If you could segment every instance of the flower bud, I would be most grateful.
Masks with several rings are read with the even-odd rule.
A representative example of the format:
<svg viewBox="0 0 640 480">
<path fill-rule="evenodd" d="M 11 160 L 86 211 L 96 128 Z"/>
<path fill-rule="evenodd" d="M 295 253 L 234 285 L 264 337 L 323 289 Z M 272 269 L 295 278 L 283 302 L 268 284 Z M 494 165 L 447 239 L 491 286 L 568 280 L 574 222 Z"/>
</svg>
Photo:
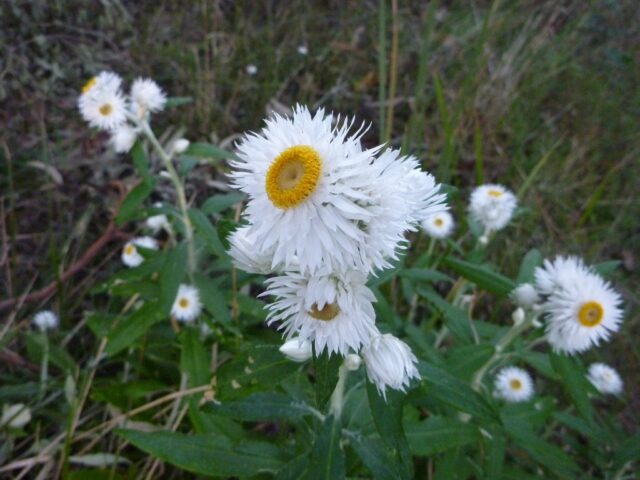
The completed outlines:
<svg viewBox="0 0 640 480">
<path fill-rule="evenodd" d="M 519 307 L 512 313 L 512 319 L 514 323 L 514 325 L 518 325 L 522 323 L 524 321 L 525 317 L 525 313 L 523 309 Z"/>
<path fill-rule="evenodd" d="M 190 144 L 189 140 L 188 140 L 184 138 L 180 138 L 180 139 L 175 140 L 173 147 L 175 153 L 183 153 L 186 151 Z"/>
<path fill-rule="evenodd" d="M 362 361 L 361 357 L 356 354 L 349 354 L 345 357 L 344 361 L 344 365 L 348 371 L 357 371 L 360 366 L 362 362 Z"/>
<path fill-rule="evenodd" d="M 302 340 L 298 338 L 293 338 L 282 345 L 279 349 L 286 357 L 293 361 L 301 363 L 309 360 L 312 356 L 312 350 L 311 343 L 307 340 Z"/>
</svg>

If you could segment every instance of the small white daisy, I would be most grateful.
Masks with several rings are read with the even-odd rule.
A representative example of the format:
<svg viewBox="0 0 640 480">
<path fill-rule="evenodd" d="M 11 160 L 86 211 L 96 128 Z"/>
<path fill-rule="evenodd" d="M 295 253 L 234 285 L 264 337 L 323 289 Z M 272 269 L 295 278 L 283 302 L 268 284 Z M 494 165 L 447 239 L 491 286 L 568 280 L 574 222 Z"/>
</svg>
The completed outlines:
<svg viewBox="0 0 640 480">
<path fill-rule="evenodd" d="M 379 392 L 386 398 L 386 387 L 404 392 L 412 378 L 421 378 L 416 366 L 417 360 L 409 346 L 391 334 L 378 335 L 373 338 L 368 346 L 361 351 L 369 380 L 375 384 Z"/>
<path fill-rule="evenodd" d="M 150 237 L 138 237 L 126 243 L 123 249 L 121 257 L 123 263 L 129 267 L 136 267 L 143 263 L 144 258 L 138 251 L 137 247 L 140 247 L 153 250 L 157 250 L 159 246 L 156 240 Z"/>
<path fill-rule="evenodd" d="M 469 211 L 472 219 L 485 228 L 485 234 L 503 229 L 509 222 L 512 217 L 517 205 L 517 199 L 513 193 L 501 185 L 491 184 L 487 184 L 475 188 L 472 193 L 470 198 Z"/>
<path fill-rule="evenodd" d="M 306 56 L 308 53 L 308 48 L 306 45 L 302 44 L 297 47 L 297 52 L 301 55 Z"/>
<path fill-rule="evenodd" d="M 623 382 L 617 371 L 608 365 L 601 363 L 595 363 L 590 365 L 588 372 L 588 379 L 596 388 L 601 393 L 619 395 L 623 390 Z"/>
<path fill-rule="evenodd" d="M 431 237 L 437 239 L 444 239 L 449 237 L 453 231 L 455 224 L 452 215 L 448 212 L 445 211 L 431 216 L 420 223 L 424 231 Z"/>
<path fill-rule="evenodd" d="M 534 391 L 533 382 L 531 376 L 523 369 L 516 367 L 505 367 L 495 376 L 495 395 L 499 398 L 511 403 L 526 401 L 533 397 Z"/>
<path fill-rule="evenodd" d="M 523 283 L 517 287 L 510 293 L 510 297 L 515 304 L 523 308 L 530 308 L 534 305 L 540 301 L 540 297 L 538 293 L 533 285 L 529 283 Z"/>
<path fill-rule="evenodd" d="M 10 428 L 18 429 L 27 425 L 32 418 L 30 409 L 25 404 L 19 403 L 20 404 L 7 405 L 3 405 L 2 414 L 0 421 L 0 427 L 8 426 Z"/>
<path fill-rule="evenodd" d="M 366 344 L 375 332 L 375 313 L 372 304 L 375 300 L 375 296 L 366 286 L 366 275 L 356 271 L 350 271 L 344 274 L 322 274 L 311 276 L 293 272 L 266 280 L 267 290 L 261 295 L 272 295 L 277 299 L 266 307 L 269 311 L 267 323 L 281 322 L 279 328 L 284 330 L 287 339 L 297 336 L 302 339 L 307 339 L 315 345 L 315 350 L 318 355 L 326 348 L 329 354 L 336 353 L 346 355 L 351 350 L 357 351 Z"/>
<path fill-rule="evenodd" d="M 177 295 L 171 310 L 171 315 L 175 317 L 176 319 L 185 323 L 190 323 L 194 321 L 201 312 L 202 308 L 199 292 L 195 287 L 183 284 L 179 286 Z"/>
<path fill-rule="evenodd" d="M 110 72 L 102 72 L 97 76 L 88 81 L 82 89 L 82 93 L 78 100 L 78 105 L 80 112 L 83 117 L 90 125 L 103 130 L 114 131 L 126 122 L 126 101 L 120 89 L 121 82 L 121 78 L 115 74 Z"/>
<path fill-rule="evenodd" d="M 149 217 L 145 220 L 145 224 L 154 234 L 160 232 L 161 230 L 170 231 L 171 227 L 167 217 L 165 214 L 157 214 Z M 158 208 L 163 205 L 160 203 L 155 203 L 154 207 Z"/>
<path fill-rule="evenodd" d="M 59 318 L 53 311 L 47 310 L 36 313 L 33 318 L 33 323 L 39 330 L 44 331 L 55 329 L 59 326 Z"/>
<path fill-rule="evenodd" d="M 535 270 L 536 287 L 545 297 L 541 308 L 547 323 L 546 329 L 547 339 L 555 350 L 571 354 L 584 351 L 609 339 L 610 334 L 619 330 L 623 317 L 623 312 L 621 308 L 622 298 L 605 280 L 584 265 L 581 260 L 574 257 L 558 257 L 552 261 L 545 261 L 544 266 Z"/>
<path fill-rule="evenodd" d="M 138 78 L 133 83 L 131 89 L 131 109 L 132 113 L 140 118 L 144 117 L 147 112 L 154 113 L 163 109 L 167 99 L 166 95 L 156 82 L 147 78 Z"/>
<path fill-rule="evenodd" d="M 257 74 L 258 69 L 256 65 L 252 64 L 248 64 L 245 69 L 246 73 L 249 75 L 253 76 Z"/>
<path fill-rule="evenodd" d="M 289 359 L 296 362 L 302 363 L 308 361 L 312 356 L 312 345 L 307 339 L 293 338 L 284 343 L 278 350 Z"/>
<path fill-rule="evenodd" d="M 372 182 L 370 166 L 375 149 L 363 151 L 359 139 L 360 131 L 349 137 L 350 123 L 341 122 L 320 110 L 313 116 L 306 108 L 297 106 L 291 119 L 275 115 L 259 134 L 248 134 L 238 147 L 238 159 L 230 162 L 233 169 L 231 175 L 235 187 L 248 194 L 249 198 L 245 214 L 254 231 L 255 251 L 273 253 L 273 262 L 313 273 L 322 268 L 341 270 L 349 268 L 368 269 L 365 251 L 368 235 L 363 229 L 375 213 L 366 207 L 375 204 L 366 192 Z"/>
<path fill-rule="evenodd" d="M 112 134 L 110 140 L 112 145 L 117 153 L 125 153 L 129 152 L 135 143 L 137 136 L 137 130 L 126 124 L 123 124 L 116 129 Z"/>
</svg>

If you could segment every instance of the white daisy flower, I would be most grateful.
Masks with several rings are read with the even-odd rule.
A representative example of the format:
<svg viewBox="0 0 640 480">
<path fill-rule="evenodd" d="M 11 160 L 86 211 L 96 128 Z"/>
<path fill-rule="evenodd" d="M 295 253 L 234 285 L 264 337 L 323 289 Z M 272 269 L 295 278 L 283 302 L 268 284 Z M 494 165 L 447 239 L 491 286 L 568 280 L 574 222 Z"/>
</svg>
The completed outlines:
<svg viewBox="0 0 640 480">
<path fill-rule="evenodd" d="M 167 99 L 166 95 L 156 82 L 147 78 L 138 78 L 132 84 L 130 97 L 132 101 L 131 110 L 133 114 L 141 118 L 148 112 L 152 113 L 160 111 L 164 108 Z"/>
<path fill-rule="evenodd" d="M 32 418 L 30 409 L 25 404 L 19 403 L 20 404 L 7 405 L 3 405 L 2 414 L 0 421 L 0 427 L 7 427 L 16 429 L 21 428 L 28 424 Z"/>
<path fill-rule="evenodd" d="M 248 64 L 245 69 L 245 70 L 247 74 L 252 76 L 256 75 L 256 74 L 258 70 L 257 66 L 253 64 Z"/>
<path fill-rule="evenodd" d="M 117 153 L 126 153 L 130 151 L 135 143 L 137 136 L 137 130 L 126 124 L 123 124 L 116 129 L 112 134 L 110 140 L 112 145 Z"/>
<path fill-rule="evenodd" d="M 296 362 L 302 363 L 308 361 L 312 356 L 312 344 L 308 340 L 299 338 L 292 338 L 284 343 L 278 350 L 289 359 Z"/>
<path fill-rule="evenodd" d="M 303 44 L 304 45 L 299 45 L 297 48 L 297 52 L 301 55 L 306 56 L 308 53 L 308 48 L 307 46 Z"/>
<path fill-rule="evenodd" d="M 369 184 L 364 190 L 370 199 L 370 204 L 365 201 L 359 203 L 373 214 L 368 223 L 360 228 L 367 234 L 364 247 L 366 263 L 375 269 L 382 269 L 389 266 L 388 259 L 397 259 L 397 251 L 406 247 L 405 232 L 415 231 L 420 223 L 428 217 L 446 211 L 445 195 L 440 193 L 440 186 L 430 174 L 421 171 L 419 162 L 414 156 L 401 156 L 399 150 L 387 149 L 370 166 L 362 166 L 368 171 L 367 176 L 373 177 Z"/>
<path fill-rule="evenodd" d="M 360 205 L 372 205 L 373 201 L 364 192 L 371 186 L 370 170 L 371 157 L 375 150 L 362 151 L 359 140 L 359 132 L 348 137 L 349 122 L 334 126 L 334 117 L 321 110 L 312 116 L 306 108 L 297 106 L 291 119 L 275 115 L 260 134 L 249 134 L 238 147 L 239 160 L 231 161 L 234 186 L 249 195 L 246 214 L 255 236 L 255 252 L 273 252 L 273 263 L 288 266 L 296 265 L 303 273 L 317 271 L 322 267 L 337 271 L 347 268 L 368 269 L 365 251 L 367 236 L 361 225 L 369 223 L 374 213 Z"/>
<path fill-rule="evenodd" d="M 282 271 L 283 269 L 281 264 L 273 264 L 274 259 L 273 248 L 266 252 L 259 251 L 256 246 L 256 237 L 255 233 L 250 226 L 244 226 L 239 228 L 229 235 L 228 239 L 230 244 L 229 254 L 232 258 L 235 266 L 249 273 L 255 273 L 264 275 L 275 272 Z"/>
<path fill-rule="evenodd" d="M 379 392 L 386 398 L 386 387 L 404 392 L 412 378 L 421 378 L 416 366 L 417 360 L 409 346 L 391 334 L 378 335 L 373 338 L 368 346 L 361 351 L 369 380 L 375 384 Z"/>
<path fill-rule="evenodd" d="M 78 105 L 80 112 L 83 117 L 90 125 L 103 130 L 114 131 L 126 122 L 126 101 L 120 89 L 121 82 L 121 78 L 115 74 L 110 72 L 102 72 L 97 76 L 88 81 L 82 89 L 82 93 L 78 100 Z"/>
<path fill-rule="evenodd" d="M 185 323 L 190 323 L 194 321 L 201 312 L 202 308 L 199 292 L 195 287 L 183 284 L 179 286 L 177 295 L 171 310 L 171 315 L 175 317 L 176 319 Z"/>
<path fill-rule="evenodd" d="M 501 398 L 510 403 L 521 402 L 531 399 L 534 393 L 534 386 L 531 376 L 523 369 L 516 367 L 505 367 L 495 376 L 495 396 Z"/>
<path fill-rule="evenodd" d="M 59 326 L 59 319 L 57 315 L 53 311 L 47 310 L 36 313 L 33 318 L 33 323 L 39 330 L 44 331 L 55 329 Z"/>
<path fill-rule="evenodd" d="M 525 308 L 530 308 L 541 300 L 538 293 L 533 285 L 529 283 L 523 283 L 517 287 L 510 293 L 510 297 L 514 303 L 520 307 Z"/>
<path fill-rule="evenodd" d="M 555 350 L 571 354 L 584 351 L 609 339 L 610 334 L 619 330 L 624 313 L 620 307 L 622 301 L 621 296 L 613 290 L 609 283 L 589 269 L 576 257 L 558 257 L 553 262 L 545 261 L 544 266 L 537 268 L 535 272 L 536 286 L 541 293 L 547 293 L 541 308 L 547 322 L 546 330 L 547 339 Z"/>
<path fill-rule="evenodd" d="M 375 333 L 375 314 L 372 303 L 376 300 L 373 294 L 366 286 L 366 275 L 356 271 L 350 271 L 344 274 L 322 274 L 311 276 L 293 272 L 265 280 L 268 288 L 262 295 L 272 295 L 277 299 L 266 307 L 269 311 L 267 323 L 281 322 L 279 329 L 284 330 L 287 339 L 297 336 L 302 339 L 307 339 L 315 345 L 315 350 L 318 355 L 326 348 L 329 354 L 338 353 L 344 356 L 351 350 L 357 351 L 369 342 L 370 337 Z"/>
<path fill-rule="evenodd" d="M 503 229 L 509 222 L 512 217 L 517 205 L 517 200 L 514 194 L 503 186 L 494 184 L 487 184 L 475 188 L 472 193 L 470 198 L 469 211 L 472 219 L 484 227 L 486 232 L 491 232 Z"/>
<path fill-rule="evenodd" d="M 420 223 L 424 231 L 431 237 L 437 239 L 444 239 L 449 237 L 453 231 L 455 224 L 452 216 L 449 212 L 445 211 L 431 216 Z"/>
<path fill-rule="evenodd" d="M 167 217 L 165 214 L 157 214 L 149 217 L 145 220 L 145 224 L 154 234 L 160 232 L 161 230 L 170 231 L 171 227 Z M 158 208 L 163 205 L 160 203 L 155 203 L 154 207 Z"/>
<path fill-rule="evenodd" d="M 623 390 L 623 382 L 617 371 L 608 365 L 601 363 L 593 363 L 588 370 L 588 379 L 596 388 L 601 393 L 619 395 Z"/>
<path fill-rule="evenodd" d="M 143 263 L 144 258 L 138 251 L 137 247 L 140 247 L 153 250 L 157 250 L 159 246 L 156 240 L 150 237 L 138 237 L 126 243 L 123 249 L 121 257 L 123 263 L 129 267 L 136 267 Z"/>
</svg>

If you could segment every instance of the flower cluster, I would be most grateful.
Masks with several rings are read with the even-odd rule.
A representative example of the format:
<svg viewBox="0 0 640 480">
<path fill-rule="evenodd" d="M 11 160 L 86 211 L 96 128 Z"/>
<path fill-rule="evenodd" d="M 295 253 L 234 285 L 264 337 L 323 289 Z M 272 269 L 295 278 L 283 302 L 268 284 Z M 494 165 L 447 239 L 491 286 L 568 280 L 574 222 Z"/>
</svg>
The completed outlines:
<svg viewBox="0 0 640 480">
<path fill-rule="evenodd" d="M 125 95 L 122 90 L 122 78 L 114 73 L 104 71 L 91 79 L 83 86 L 81 95 L 78 101 L 79 110 L 84 119 L 92 126 L 111 133 L 111 142 L 117 153 L 126 153 L 132 148 L 140 131 L 139 123 L 135 120 L 148 119 L 150 114 L 160 111 L 165 107 L 167 98 L 161 88 L 151 79 L 138 78 L 132 84 L 129 95 Z"/>
<path fill-rule="evenodd" d="M 358 352 L 363 356 L 369 378 L 383 394 L 386 387 L 404 390 L 412 377 L 417 377 L 416 360 L 408 346 L 391 335 L 382 335 L 375 325 L 374 295 L 366 285 L 368 276 L 389 267 L 406 246 L 405 233 L 416 229 L 427 220 L 446 213 L 445 197 L 432 175 L 422 171 L 418 159 L 381 146 L 365 149 L 361 142 L 364 127 L 351 134 L 354 121 L 342 120 L 320 110 L 314 114 L 298 105 L 290 118 L 277 115 L 266 121 L 266 127 L 259 133 L 248 134 L 238 146 L 238 159 L 231 162 L 233 186 L 248 194 L 248 203 L 244 215 L 245 224 L 230 236 L 230 254 L 238 267 L 250 272 L 278 275 L 267 280 L 267 288 L 263 295 L 276 297 L 269 306 L 268 324 L 278 323 L 288 339 L 295 338 L 298 346 L 312 345 L 317 355 L 324 351 L 345 356 Z"/>
</svg>

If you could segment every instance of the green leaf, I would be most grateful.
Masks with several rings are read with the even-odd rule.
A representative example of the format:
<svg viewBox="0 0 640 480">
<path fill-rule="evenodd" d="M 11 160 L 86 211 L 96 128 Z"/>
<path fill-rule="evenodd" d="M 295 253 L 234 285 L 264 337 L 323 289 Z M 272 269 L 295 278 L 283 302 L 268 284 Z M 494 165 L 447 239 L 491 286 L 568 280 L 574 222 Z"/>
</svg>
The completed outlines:
<svg viewBox="0 0 640 480">
<path fill-rule="evenodd" d="M 213 226 L 206 215 L 202 211 L 195 209 L 190 209 L 188 215 L 196 230 L 204 239 L 211 252 L 216 255 L 222 258 L 227 258 L 228 256 L 215 228 Z"/>
<path fill-rule="evenodd" d="M 201 158 L 206 158 L 216 160 L 220 160 L 229 158 L 234 159 L 238 159 L 237 155 L 233 153 L 211 144 L 203 142 L 196 142 L 190 144 L 184 154 Z"/>
<path fill-rule="evenodd" d="M 117 430 L 118 434 L 140 449 L 166 462 L 191 472 L 204 475 L 227 477 L 245 477 L 264 473 L 276 473 L 283 464 L 277 447 L 256 442 L 245 441 L 236 446 L 232 446 L 230 441 L 218 435 L 185 435 L 180 433 L 163 431 L 148 433 L 131 430 Z"/>
<path fill-rule="evenodd" d="M 615 451 L 614 464 L 618 470 L 619 469 L 626 464 L 633 461 L 637 462 L 640 457 L 640 431 L 628 438 L 618 446 Z"/>
<path fill-rule="evenodd" d="M 235 402 L 223 402 L 219 404 L 212 404 L 210 410 L 212 413 L 243 421 L 253 421 L 276 420 L 282 419 L 287 420 L 298 420 L 313 413 L 308 405 L 296 401 L 292 398 L 286 395 L 276 393 L 266 392 L 264 393 L 256 393 Z"/>
<path fill-rule="evenodd" d="M 479 441 L 481 436 L 477 426 L 467 423 L 463 423 L 458 420 L 436 416 L 431 416 L 425 421 L 417 423 L 411 423 L 407 422 L 405 426 L 407 438 L 413 455 L 426 456 L 471 443 Z"/>
<path fill-rule="evenodd" d="M 309 468 L 304 480 L 337 480 L 344 479 L 346 475 L 346 462 L 345 455 L 340 446 L 341 432 L 341 427 L 339 421 L 332 416 L 328 416 L 320 429 L 311 453 L 311 458 L 309 464 Z"/>
<path fill-rule="evenodd" d="M 579 469 L 575 462 L 559 447 L 543 440 L 537 435 L 529 430 L 526 424 L 522 424 L 514 421 L 505 421 L 505 427 L 507 432 L 517 445 L 527 452 L 537 462 L 545 466 L 561 477 L 570 479 L 581 478 L 578 474 Z"/>
<path fill-rule="evenodd" d="M 194 102 L 192 97 L 168 97 L 165 105 L 167 109 L 168 108 L 173 108 L 179 106 L 180 106 Z"/>
<path fill-rule="evenodd" d="M 410 268 L 408 269 L 400 270 L 397 274 L 401 277 L 416 281 L 429 282 L 435 282 L 444 281 L 451 282 L 452 278 L 444 274 L 435 270 L 426 268 Z"/>
<path fill-rule="evenodd" d="M 484 289 L 497 295 L 505 297 L 515 288 L 515 283 L 510 279 L 498 273 L 483 266 L 457 259 L 453 257 L 444 257 L 443 263 L 460 275 Z"/>
<path fill-rule="evenodd" d="M 394 480 L 400 477 L 400 473 L 394 460 L 384 448 L 380 440 L 366 437 L 359 435 L 353 435 L 349 437 L 350 439 L 350 444 L 362 462 L 371 472 L 375 480 Z"/>
<path fill-rule="evenodd" d="M 486 460 L 486 473 L 485 478 L 490 479 L 494 479 L 501 478 L 505 461 L 506 447 L 507 440 L 505 435 L 501 429 L 494 428 L 490 430 L 491 438 L 486 441 L 488 452 Z"/>
<path fill-rule="evenodd" d="M 210 378 L 209 357 L 205 348 L 199 337 L 199 333 L 197 329 L 191 326 L 186 326 L 181 333 L 181 340 L 182 348 L 180 364 L 181 372 L 186 373 L 188 377 L 188 383 L 189 387 L 194 387 L 209 384 Z"/>
<path fill-rule="evenodd" d="M 602 262 L 597 264 L 593 266 L 593 269 L 600 275 L 605 277 L 609 275 L 619 268 L 622 262 L 618 260 L 612 260 L 610 261 Z"/>
<path fill-rule="evenodd" d="M 160 300 L 161 308 L 164 315 L 168 316 L 171 310 L 172 306 L 176 299 L 179 286 L 182 282 L 185 272 L 187 261 L 187 247 L 186 243 L 182 243 L 167 253 L 165 262 L 160 273 L 160 288 L 161 286 Z"/>
<path fill-rule="evenodd" d="M 497 421 L 498 417 L 497 413 L 489 403 L 466 383 L 455 377 L 445 370 L 424 362 L 419 362 L 418 369 L 426 385 L 430 387 L 428 395 L 453 408 L 459 411 L 465 412 L 484 420 L 488 419 Z"/>
<path fill-rule="evenodd" d="M 149 184 L 153 184 L 153 178 L 150 172 L 148 159 L 141 141 L 137 141 L 132 148 L 131 153 L 134 165 L 139 175 L 143 178 L 145 183 Z"/>
<path fill-rule="evenodd" d="M 543 264 L 543 259 L 542 255 L 538 249 L 532 248 L 534 249 L 529 250 L 522 260 L 519 270 L 516 282 L 518 284 L 527 283 L 531 283 L 534 279 L 534 274 L 535 268 Z"/>
<path fill-rule="evenodd" d="M 204 202 L 200 209 L 205 215 L 212 215 L 221 212 L 226 209 L 241 202 L 246 199 L 246 195 L 239 192 L 228 192 L 230 193 L 216 195 L 211 197 Z"/>
<path fill-rule="evenodd" d="M 446 324 L 451 332 L 460 342 L 467 343 L 471 343 L 473 338 L 470 326 L 471 321 L 466 311 L 463 310 L 450 304 L 433 290 L 429 288 L 418 287 L 417 291 L 419 295 L 433 304 L 443 315 Z"/>
<path fill-rule="evenodd" d="M 367 381 L 366 385 L 369 404 L 377 431 L 381 438 L 387 453 L 399 467 L 399 478 L 406 479 L 413 478 L 413 463 L 409 446 L 404 430 L 402 421 L 403 403 L 406 398 L 405 394 L 392 390 L 387 390 L 387 398 L 383 399 L 372 382 Z"/>
<path fill-rule="evenodd" d="M 562 384 L 572 399 L 575 406 L 578 411 L 588 422 L 592 423 L 594 414 L 592 406 L 588 396 L 588 392 L 592 391 L 593 387 L 587 379 L 583 366 L 574 358 L 561 354 L 550 353 L 550 357 L 551 363 L 555 371 L 560 375 Z"/>
<path fill-rule="evenodd" d="M 151 182 L 144 181 L 142 182 L 132 189 L 120 206 L 119 212 L 116 218 L 116 223 L 120 225 L 136 217 L 140 210 L 140 206 L 145 199 L 151 194 L 155 186 L 156 182 L 154 178 Z"/>
<path fill-rule="evenodd" d="M 231 324 L 231 317 L 229 313 L 229 307 L 226 299 L 217 282 L 206 276 L 201 274 L 194 274 L 194 281 L 199 291 L 202 302 L 206 310 L 218 321 L 227 325 Z"/>
<path fill-rule="evenodd" d="M 316 405 L 318 409 L 323 410 L 333 391 L 338 379 L 338 371 L 342 361 L 341 357 L 337 355 L 330 355 L 325 351 L 319 356 L 314 354 L 313 359 L 313 363 L 315 374 L 315 383 Z"/>
<path fill-rule="evenodd" d="M 479 369 L 491 358 L 495 351 L 494 345 L 480 344 L 478 345 L 469 345 L 450 349 L 447 361 L 447 370 L 457 377 L 466 381 L 470 381 L 474 373 Z"/>
<path fill-rule="evenodd" d="M 112 356 L 124 349 L 130 346 L 139 338 L 144 335 L 151 326 L 165 318 L 158 302 L 144 304 L 142 307 L 127 317 L 121 318 L 117 325 L 112 329 L 108 336 L 109 340 L 105 349 L 106 354 Z"/>
</svg>

